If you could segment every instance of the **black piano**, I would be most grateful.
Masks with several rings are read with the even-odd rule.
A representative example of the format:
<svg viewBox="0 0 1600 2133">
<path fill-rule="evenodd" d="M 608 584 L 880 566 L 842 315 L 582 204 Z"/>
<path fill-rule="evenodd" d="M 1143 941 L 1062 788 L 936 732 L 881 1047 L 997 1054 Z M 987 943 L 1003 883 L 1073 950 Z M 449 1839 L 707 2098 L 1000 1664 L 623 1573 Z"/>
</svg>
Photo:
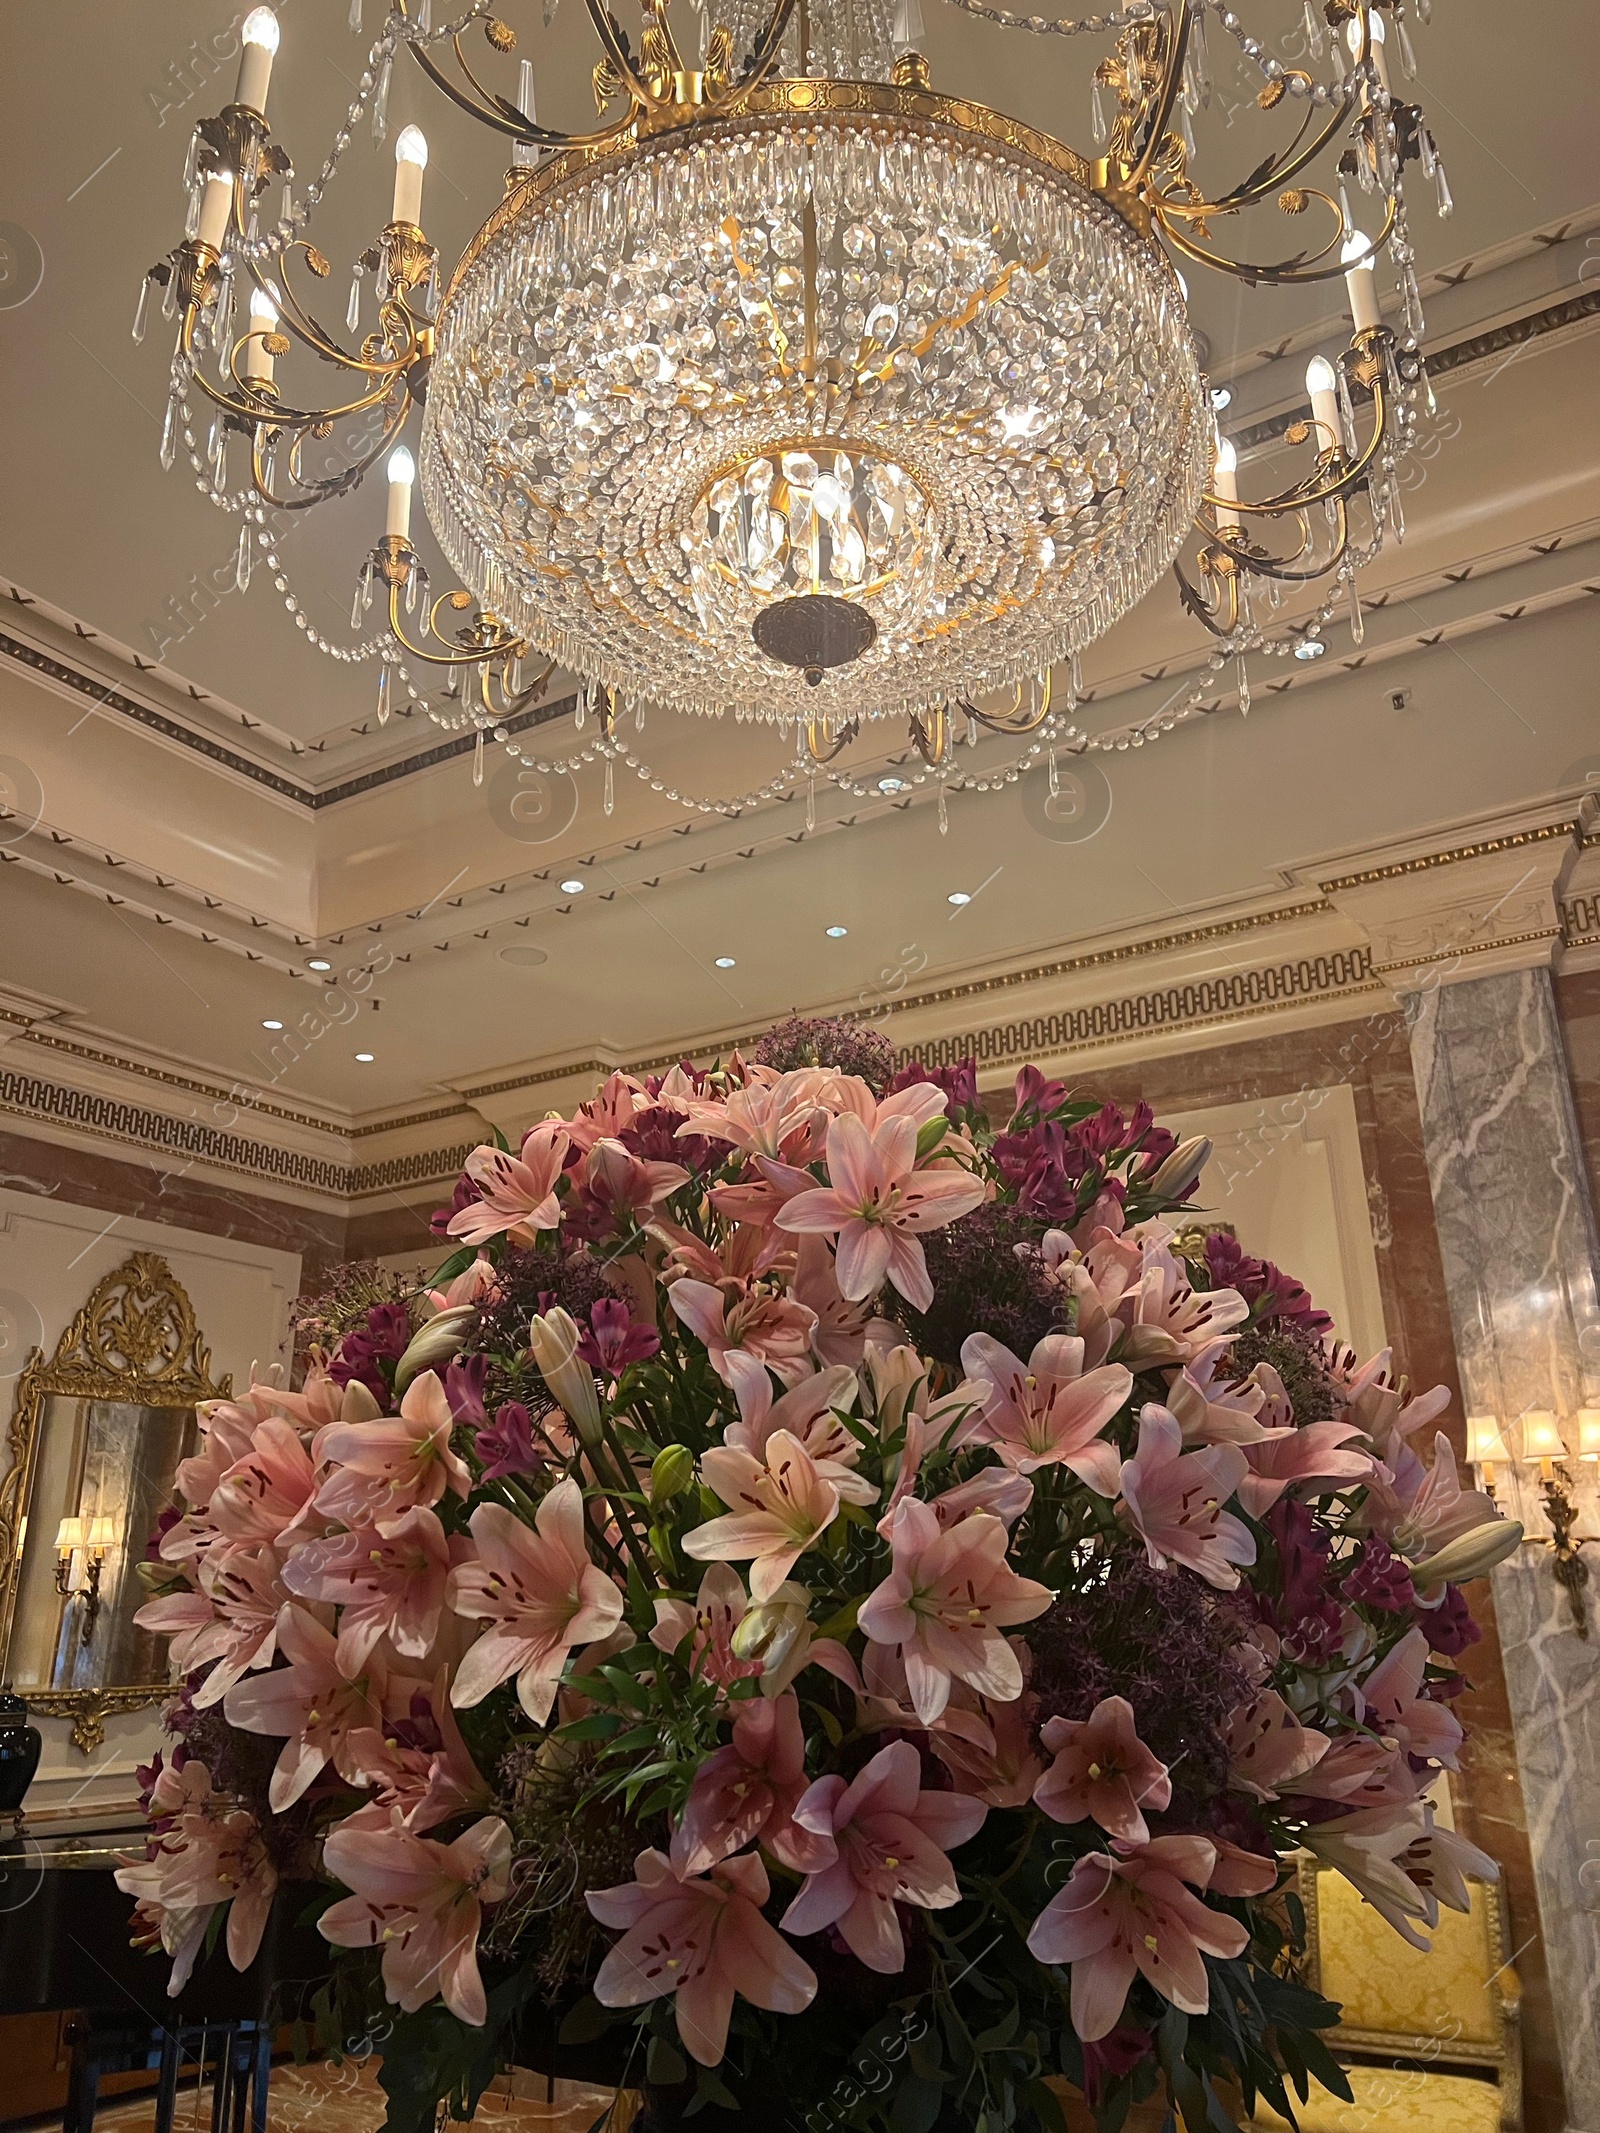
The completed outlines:
<svg viewBox="0 0 1600 2133">
<path fill-rule="evenodd" d="M 303 2005 L 328 1968 L 329 1948 L 303 1916 L 312 1891 L 302 1886 L 280 1889 L 256 1960 L 246 1973 L 234 1971 L 221 1941 L 201 1955 L 185 1988 L 175 1999 L 166 1994 L 171 1958 L 141 1952 L 130 1944 L 133 1900 L 114 1885 L 119 1855 L 140 1853 L 144 1833 L 133 1829 L 104 1834 L 24 1836 L 0 1842 L 0 2016 L 80 2009 L 63 2133 L 91 2133 L 101 2077 L 145 2066 L 157 2077 L 157 2128 L 169 2125 L 179 2080 L 213 2077 L 214 2133 L 243 2133 L 248 2118 L 263 2133 L 273 2025 Z"/>
</svg>

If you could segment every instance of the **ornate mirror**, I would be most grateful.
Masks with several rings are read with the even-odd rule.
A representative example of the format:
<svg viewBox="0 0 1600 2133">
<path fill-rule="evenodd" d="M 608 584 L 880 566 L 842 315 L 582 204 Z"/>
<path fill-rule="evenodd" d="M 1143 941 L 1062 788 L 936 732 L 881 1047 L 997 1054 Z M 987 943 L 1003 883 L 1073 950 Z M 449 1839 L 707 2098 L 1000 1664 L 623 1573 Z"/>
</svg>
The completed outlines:
<svg viewBox="0 0 1600 2133">
<path fill-rule="evenodd" d="M 87 1755 L 103 1740 L 106 1715 L 156 1701 L 168 1686 L 159 1640 L 132 1621 L 147 1594 L 136 1570 L 158 1516 L 170 1499 L 177 1463 L 193 1448 L 196 1403 L 228 1395 L 231 1379 L 214 1383 L 191 1303 L 163 1259 L 139 1252 L 99 1282 L 49 1358 L 36 1348 L 21 1373 L 10 1428 L 10 1467 L 0 1484 L 0 1669 L 38 1715 L 72 1717 L 72 1743 Z"/>
</svg>

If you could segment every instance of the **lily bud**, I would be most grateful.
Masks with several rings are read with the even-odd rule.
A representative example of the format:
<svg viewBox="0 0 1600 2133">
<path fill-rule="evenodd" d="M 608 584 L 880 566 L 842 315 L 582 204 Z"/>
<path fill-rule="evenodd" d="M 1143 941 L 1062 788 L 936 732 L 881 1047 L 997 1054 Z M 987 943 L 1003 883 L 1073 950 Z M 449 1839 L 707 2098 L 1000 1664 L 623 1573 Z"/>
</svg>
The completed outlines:
<svg viewBox="0 0 1600 2133">
<path fill-rule="evenodd" d="M 1213 1152 L 1213 1144 L 1207 1136 L 1196 1136 L 1179 1143 L 1143 1184 L 1142 1190 L 1158 1197 L 1169 1200 L 1178 1200 L 1198 1178 Z"/>
<path fill-rule="evenodd" d="M 768 1673 L 780 1670 L 799 1639 L 808 1630 L 809 1590 L 795 1582 L 785 1581 L 769 1600 L 754 1602 L 732 1632 L 732 1650 L 742 1660 L 760 1660 Z"/>
<path fill-rule="evenodd" d="M 439 1312 L 427 1322 L 413 1338 L 395 1366 L 395 1391 L 401 1394 L 415 1377 L 455 1356 L 479 1315 L 475 1305 L 462 1305 Z"/>
<path fill-rule="evenodd" d="M 1183 1343 L 1157 1326 L 1138 1324 L 1127 1329 L 1114 1345 L 1109 1358 L 1135 1371 L 1157 1365 L 1182 1364 L 1188 1353 Z"/>
<path fill-rule="evenodd" d="M 583 1445 L 591 1450 L 600 1440 L 601 1407 L 592 1370 L 578 1357 L 579 1332 L 574 1320 L 562 1307 L 554 1306 L 547 1314 L 534 1316 L 529 1327 L 529 1343 L 534 1361 L 551 1392 L 571 1420 Z"/>
<path fill-rule="evenodd" d="M 661 1450 L 652 1463 L 649 1486 L 649 1502 L 654 1510 L 688 1488 L 694 1477 L 694 1457 L 686 1446 L 674 1443 Z"/>
<path fill-rule="evenodd" d="M 1524 1528 L 1519 1522 L 1497 1517 L 1457 1537 L 1432 1557 L 1410 1566 L 1413 1585 L 1422 1592 L 1447 1583 L 1461 1584 L 1484 1575 L 1513 1554 L 1524 1538 Z"/>
</svg>

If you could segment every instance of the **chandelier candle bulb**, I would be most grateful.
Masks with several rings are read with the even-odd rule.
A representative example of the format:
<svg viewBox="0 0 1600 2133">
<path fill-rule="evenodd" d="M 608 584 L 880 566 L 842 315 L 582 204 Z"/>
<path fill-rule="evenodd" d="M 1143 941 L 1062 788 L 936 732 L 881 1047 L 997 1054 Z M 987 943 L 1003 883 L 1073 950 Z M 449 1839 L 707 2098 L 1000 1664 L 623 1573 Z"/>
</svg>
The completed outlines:
<svg viewBox="0 0 1600 2133">
<path fill-rule="evenodd" d="M 1342 258 L 1346 268 L 1345 280 L 1352 319 L 1357 332 L 1376 328 L 1381 322 L 1370 239 L 1358 230 L 1353 230 L 1342 246 Z"/>
<path fill-rule="evenodd" d="M 395 150 L 396 162 L 392 214 L 392 222 L 420 226 L 423 183 L 428 157 L 428 146 L 422 131 L 413 124 L 408 124 L 398 135 Z"/>
<path fill-rule="evenodd" d="M 1237 536 L 1242 530 L 1242 518 L 1238 512 L 1225 507 L 1237 503 L 1237 450 L 1229 439 L 1223 438 L 1219 443 L 1215 462 L 1213 480 L 1214 492 L 1222 501 L 1216 512 L 1217 524 L 1220 532 L 1227 537 Z"/>
<path fill-rule="evenodd" d="M 235 95 L 236 103 L 264 116 L 272 68 L 280 37 L 279 25 L 273 10 L 259 5 L 246 14 L 241 33 L 241 57 Z"/>
<path fill-rule="evenodd" d="M 1386 49 L 1386 32 L 1383 20 L 1375 8 L 1367 10 L 1370 27 L 1371 59 L 1380 84 L 1386 96 L 1391 92 Z M 1363 41 L 1362 23 L 1358 16 L 1353 16 L 1347 25 L 1346 38 L 1352 57 L 1359 59 Z"/>
<path fill-rule="evenodd" d="M 415 479 L 415 464 L 411 453 L 403 444 L 392 452 L 387 463 L 388 494 L 385 534 L 409 540 L 410 519 L 413 487 Z"/>
<path fill-rule="evenodd" d="M 229 170 L 217 170 L 207 176 L 202 198 L 197 233 L 198 242 L 220 254 L 227 236 L 233 196 L 233 176 Z"/>
<path fill-rule="evenodd" d="M 1337 393 L 1337 375 L 1332 364 L 1320 354 L 1312 359 L 1306 370 L 1305 381 L 1318 431 L 1318 453 L 1337 448 L 1342 440 L 1342 423 Z"/>
<path fill-rule="evenodd" d="M 271 385 L 275 378 L 275 359 L 265 346 L 265 337 L 278 329 L 279 315 L 276 307 L 263 290 L 255 289 L 250 298 L 250 330 L 244 342 L 243 359 L 243 374 L 250 383 L 256 385 Z"/>
</svg>

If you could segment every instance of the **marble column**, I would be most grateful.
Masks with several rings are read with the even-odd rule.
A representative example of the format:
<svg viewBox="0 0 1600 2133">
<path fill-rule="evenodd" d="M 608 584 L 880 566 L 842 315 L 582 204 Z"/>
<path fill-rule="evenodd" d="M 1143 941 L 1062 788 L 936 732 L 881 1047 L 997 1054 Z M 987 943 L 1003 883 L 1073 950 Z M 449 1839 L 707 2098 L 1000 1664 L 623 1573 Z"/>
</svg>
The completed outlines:
<svg viewBox="0 0 1600 2133">
<path fill-rule="evenodd" d="M 1467 1411 L 1499 1418 L 1513 1455 L 1519 1450 L 1519 1417 L 1535 1409 L 1556 1414 L 1571 1440 L 1575 1411 L 1600 1404 L 1600 1245 L 1548 962 L 1440 984 L 1413 970 L 1418 990 L 1404 990 L 1431 1190 Z M 1494 1592 L 1572 2129 L 1600 2133 L 1600 1547 L 1583 1549 L 1593 1568 L 1585 1595 L 1590 1640 L 1578 1636 L 1567 1594 L 1554 1578 L 1534 1470 L 1499 1474 L 1506 1510 L 1523 1518 L 1531 1540 L 1494 1574 Z M 1579 1531 L 1596 1532 L 1595 1466 L 1565 1466 L 1584 1509 Z"/>
</svg>

